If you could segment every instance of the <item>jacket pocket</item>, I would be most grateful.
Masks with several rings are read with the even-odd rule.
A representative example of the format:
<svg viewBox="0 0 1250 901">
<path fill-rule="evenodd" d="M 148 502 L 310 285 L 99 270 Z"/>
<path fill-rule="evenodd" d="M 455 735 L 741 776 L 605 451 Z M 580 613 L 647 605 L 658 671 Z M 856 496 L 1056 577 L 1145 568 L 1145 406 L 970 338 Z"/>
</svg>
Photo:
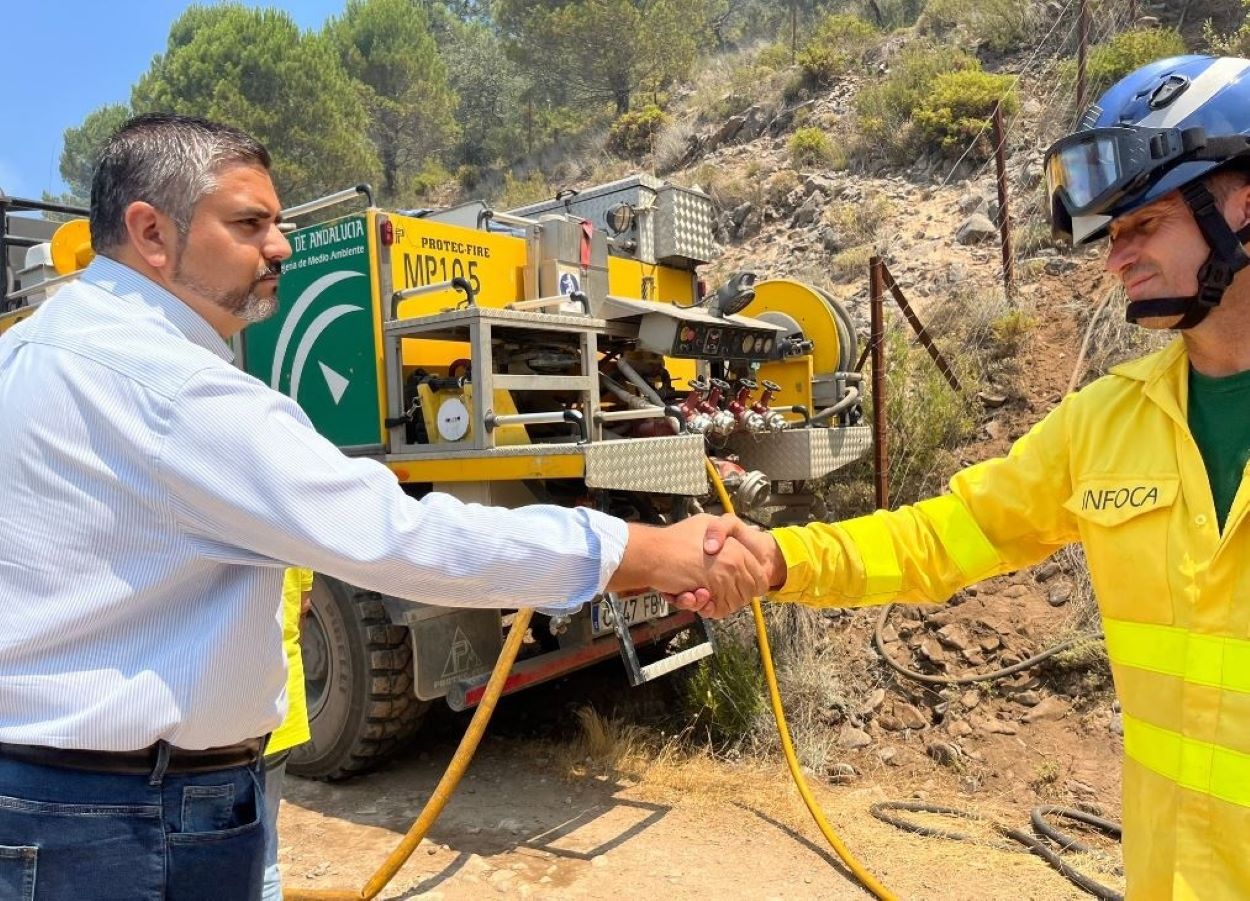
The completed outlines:
<svg viewBox="0 0 1250 901">
<path fill-rule="evenodd" d="M 0 898 L 22 901 L 34 901 L 37 870 L 38 850 L 36 846 L 0 846 Z"/>
<path fill-rule="evenodd" d="M 1130 476 L 1102 476 L 1078 481 L 1074 493 L 1063 505 L 1077 517 L 1094 591 L 1103 616 L 1127 621 L 1169 624 L 1173 621 L 1173 606 L 1168 563 L 1172 510 L 1179 493 L 1180 477 L 1146 478 Z"/>
</svg>

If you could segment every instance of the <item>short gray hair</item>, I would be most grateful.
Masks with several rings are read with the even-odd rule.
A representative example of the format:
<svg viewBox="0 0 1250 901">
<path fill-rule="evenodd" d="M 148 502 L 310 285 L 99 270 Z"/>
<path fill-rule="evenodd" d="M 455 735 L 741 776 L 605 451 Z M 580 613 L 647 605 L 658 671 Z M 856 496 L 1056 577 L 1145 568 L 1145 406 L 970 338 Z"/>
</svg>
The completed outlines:
<svg viewBox="0 0 1250 901">
<path fill-rule="evenodd" d="M 144 201 L 172 218 L 180 236 L 185 237 L 196 205 L 203 196 L 215 188 L 217 174 L 229 164 L 256 164 L 268 170 L 271 164 L 270 154 L 258 140 L 235 128 L 196 117 L 153 112 L 129 119 L 106 143 L 93 174 L 90 202 L 90 231 L 94 250 L 102 253 L 124 245 L 128 237 L 124 218 L 127 207 L 135 201 Z"/>
</svg>

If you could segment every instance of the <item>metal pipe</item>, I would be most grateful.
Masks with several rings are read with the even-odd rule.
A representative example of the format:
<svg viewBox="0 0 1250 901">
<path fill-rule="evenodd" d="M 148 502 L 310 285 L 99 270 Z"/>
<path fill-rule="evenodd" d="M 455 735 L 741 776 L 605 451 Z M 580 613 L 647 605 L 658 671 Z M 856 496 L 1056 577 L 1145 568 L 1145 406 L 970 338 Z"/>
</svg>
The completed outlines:
<svg viewBox="0 0 1250 901">
<path fill-rule="evenodd" d="M 496 211 L 489 209 L 485 209 L 478 213 L 477 222 L 477 228 L 481 229 L 484 223 L 493 221 L 519 228 L 530 228 L 538 224 L 535 220 Z"/>
<path fill-rule="evenodd" d="M 456 277 L 451 280 L 413 287 L 394 292 L 391 297 L 390 320 L 395 320 L 397 316 L 397 309 L 400 302 L 418 296 L 453 289 L 459 290 L 465 293 L 468 305 L 475 305 L 475 297 L 472 287 L 468 281 L 462 277 Z"/>
<path fill-rule="evenodd" d="M 518 414 L 507 414 L 503 415 L 489 414 L 485 419 L 485 426 L 488 432 L 498 427 L 509 425 L 547 424 L 554 424 L 564 422 L 575 424 L 581 434 L 581 440 L 583 444 L 589 441 L 589 433 L 585 418 L 580 411 L 567 409 L 558 411 Z"/>
<path fill-rule="evenodd" d="M 624 358 L 620 357 L 615 361 L 619 371 L 650 400 L 661 407 L 665 406 L 665 402 L 659 395 Z"/>
<path fill-rule="evenodd" d="M 995 105 L 992 119 L 995 150 L 996 182 L 999 207 L 999 220 L 1004 288 L 1009 300 L 1013 298 L 1015 290 L 1014 255 L 1011 236 L 1011 223 L 1009 211 L 1009 197 L 1005 153 L 1006 135 L 1003 120 L 1001 103 Z"/>
<path fill-rule="evenodd" d="M 872 368 L 875 498 L 878 509 L 888 509 L 888 465 L 885 410 L 886 406 L 883 285 L 884 267 L 880 257 L 873 255 L 870 261 L 870 336 L 869 349 L 872 360 Z"/>
<path fill-rule="evenodd" d="M 82 271 L 69 272 L 23 288 L 8 295 L 7 299 L 12 301 L 43 291 L 48 288 L 58 286 L 74 280 L 80 275 Z"/>
<path fill-rule="evenodd" d="M 371 186 L 366 183 L 362 183 L 352 188 L 347 189 L 282 210 L 281 215 L 285 218 L 294 218 L 332 206 L 354 198 L 362 194 L 366 197 L 368 207 L 373 208 L 374 202 Z"/>
</svg>

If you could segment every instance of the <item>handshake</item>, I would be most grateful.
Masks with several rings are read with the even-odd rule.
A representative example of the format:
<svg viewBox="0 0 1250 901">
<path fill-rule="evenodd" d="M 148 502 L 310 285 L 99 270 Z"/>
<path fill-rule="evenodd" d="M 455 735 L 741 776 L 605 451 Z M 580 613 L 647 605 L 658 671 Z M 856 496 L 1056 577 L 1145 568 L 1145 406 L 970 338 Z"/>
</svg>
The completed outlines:
<svg viewBox="0 0 1250 901">
<path fill-rule="evenodd" d="M 666 595 L 675 607 L 696 612 L 705 618 L 722 618 L 746 606 L 755 598 L 783 585 L 786 579 L 786 564 L 775 541 L 768 532 L 760 530 L 731 515 L 715 516 L 700 514 L 664 528 L 630 524 L 630 537 L 622 561 L 607 583 L 607 590 L 622 593 L 633 593 L 650 587 Z"/>
</svg>

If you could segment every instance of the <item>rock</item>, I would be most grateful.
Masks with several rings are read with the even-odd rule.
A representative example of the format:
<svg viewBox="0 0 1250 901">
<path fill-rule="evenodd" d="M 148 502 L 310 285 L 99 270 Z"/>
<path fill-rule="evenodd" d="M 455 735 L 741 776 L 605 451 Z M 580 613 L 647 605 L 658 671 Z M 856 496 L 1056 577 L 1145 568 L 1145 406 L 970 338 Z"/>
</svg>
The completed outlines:
<svg viewBox="0 0 1250 901">
<path fill-rule="evenodd" d="M 876 723 L 884 730 L 895 732 L 904 730 L 904 726 L 900 718 L 891 714 L 886 714 L 877 718 Z"/>
<path fill-rule="evenodd" d="M 1063 587 L 1055 587 L 1048 593 L 1047 600 L 1050 606 L 1055 607 L 1060 607 L 1067 603 L 1071 597 L 1071 590 Z"/>
<path fill-rule="evenodd" d="M 1029 723 L 1047 720 L 1054 720 L 1062 718 L 1069 712 L 1071 706 L 1055 697 L 1046 697 L 1024 715 L 1023 721 Z"/>
<path fill-rule="evenodd" d="M 1061 567 L 1056 563 L 1052 561 L 1041 565 L 1036 570 L 1034 574 L 1035 580 L 1040 583 L 1047 581 L 1057 575 L 1061 572 Z"/>
<path fill-rule="evenodd" d="M 957 207 L 960 213 L 966 217 L 978 213 L 984 213 L 987 206 L 986 201 L 984 196 L 977 192 L 969 192 L 961 197 L 957 203 Z"/>
<path fill-rule="evenodd" d="M 994 409 L 1003 406 L 1007 400 L 1007 395 L 1001 393 L 985 391 L 978 391 L 976 396 L 984 406 L 990 409 Z"/>
<path fill-rule="evenodd" d="M 940 642 L 948 648 L 963 651 L 970 647 L 970 640 L 965 629 L 960 624 L 952 623 L 939 629 L 937 634 Z"/>
<path fill-rule="evenodd" d="M 738 238 L 749 238 L 758 235 L 762 228 L 763 221 L 762 214 L 757 210 L 752 209 L 747 215 L 738 231 Z"/>
<path fill-rule="evenodd" d="M 838 784 L 845 784 L 854 780 L 859 774 L 852 765 L 848 763 L 842 762 L 833 765 L 830 770 L 828 778 L 831 783 Z"/>
<path fill-rule="evenodd" d="M 873 691 L 859 708 L 860 715 L 866 715 L 874 711 L 880 707 L 884 700 L 886 691 L 882 688 L 878 688 Z"/>
<path fill-rule="evenodd" d="M 946 662 L 946 654 L 942 649 L 939 642 L 935 639 L 931 637 L 926 637 L 921 641 L 919 650 L 922 655 L 935 665 L 944 666 Z"/>
<path fill-rule="evenodd" d="M 1042 699 L 1041 695 L 1035 690 L 1026 690 L 1017 693 L 1012 696 L 1012 700 L 1023 706 L 1032 707 L 1038 706 Z"/>
<path fill-rule="evenodd" d="M 810 225 L 818 218 L 824 200 L 822 195 L 815 193 L 796 210 L 791 222 L 791 227 L 802 227 Z"/>
<path fill-rule="evenodd" d="M 978 706 L 981 700 L 981 695 L 976 689 L 969 689 L 962 694 L 960 698 L 961 704 L 967 709 L 971 710 Z"/>
<path fill-rule="evenodd" d="M 872 744 L 872 738 L 864 731 L 848 724 L 843 727 L 838 739 L 838 746 L 843 748 L 852 750 L 866 747 Z"/>
<path fill-rule="evenodd" d="M 964 737 L 973 733 L 973 728 L 966 720 L 960 719 L 955 719 L 949 723 L 948 729 L 951 734 L 957 737 Z"/>
<path fill-rule="evenodd" d="M 916 707 L 905 704 L 900 704 L 895 706 L 895 713 L 905 729 L 918 730 L 925 728 L 929 723 L 928 719 Z"/>
<path fill-rule="evenodd" d="M 959 244 L 967 246 L 994 240 L 998 237 L 997 227 L 985 214 L 978 212 L 971 215 L 960 225 L 956 233 L 956 240 Z"/>
<path fill-rule="evenodd" d="M 995 634 L 991 634 L 982 637 L 978 639 L 978 643 L 981 649 L 986 652 L 991 652 L 1001 647 L 1001 640 L 999 636 Z"/>
<path fill-rule="evenodd" d="M 962 753 L 957 746 L 951 743 L 936 740 L 929 742 L 926 746 L 926 754 L 940 764 L 946 766 L 958 766 Z"/>
<path fill-rule="evenodd" d="M 962 656 L 967 663 L 974 667 L 979 667 L 985 664 L 986 660 L 982 653 L 974 649 L 969 649 L 962 652 Z"/>
<path fill-rule="evenodd" d="M 878 757 L 885 765 L 898 767 L 902 765 L 903 761 L 902 756 L 897 748 L 886 746 L 878 750 Z"/>
<path fill-rule="evenodd" d="M 842 242 L 838 234 L 831 226 L 825 225 L 816 230 L 815 236 L 825 250 L 833 253 L 842 249 Z"/>
<path fill-rule="evenodd" d="M 983 427 L 985 434 L 992 440 L 996 440 L 1004 436 L 1005 431 L 1005 427 L 1001 421 L 997 419 L 990 419 Z"/>
<path fill-rule="evenodd" d="M 1018 598 L 1027 594 L 1029 589 L 1025 585 L 1017 584 L 1006 586 L 1001 593 L 1003 597 L 1010 598 Z"/>
<path fill-rule="evenodd" d="M 704 149 L 709 152 L 733 140 L 742 128 L 746 121 L 745 116 L 737 115 L 729 118 L 708 140 Z"/>
<path fill-rule="evenodd" d="M 886 624 L 881 631 L 883 643 L 888 644 L 897 642 L 899 638 L 899 634 L 892 624 Z"/>
<path fill-rule="evenodd" d="M 978 731 L 990 734 L 1014 735 L 1019 733 L 1018 727 L 1015 724 L 993 718 L 972 718 L 972 724 Z"/>
<path fill-rule="evenodd" d="M 740 226 L 751 212 L 755 209 L 754 204 L 750 201 L 745 201 L 733 210 L 730 214 L 731 221 L 736 226 Z"/>
<path fill-rule="evenodd" d="M 1092 797 L 1097 794 L 1096 790 L 1091 786 L 1086 783 L 1075 779 L 1072 779 L 1065 782 L 1065 788 L 1071 793 L 1080 796 L 1087 797 Z"/>
<path fill-rule="evenodd" d="M 1112 734 L 1123 736 L 1122 714 L 1118 713 L 1113 713 L 1109 724 L 1109 730 Z"/>
<path fill-rule="evenodd" d="M 1044 267 L 1047 274 L 1058 276 L 1063 275 L 1076 269 L 1078 264 L 1074 261 L 1063 257 L 1055 257 L 1047 261 Z"/>
</svg>

